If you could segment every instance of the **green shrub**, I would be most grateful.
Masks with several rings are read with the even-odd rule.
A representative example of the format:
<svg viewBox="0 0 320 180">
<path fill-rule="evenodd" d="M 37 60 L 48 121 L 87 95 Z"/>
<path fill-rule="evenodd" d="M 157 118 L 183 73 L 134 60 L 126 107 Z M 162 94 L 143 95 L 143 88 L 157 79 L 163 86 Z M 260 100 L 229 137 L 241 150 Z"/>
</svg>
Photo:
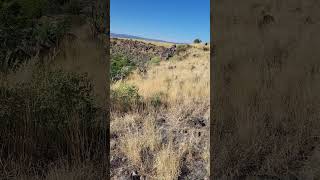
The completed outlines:
<svg viewBox="0 0 320 180">
<path fill-rule="evenodd" d="M 196 39 L 195 38 L 194 43 L 198 44 L 202 42 L 200 39 Z"/>
<path fill-rule="evenodd" d="M 0 126 L 3 131 L 0 132 L 0 142 L 5 148 L 10 150 L 10 156 L 30 158 L 33 159 L 39 156 L 43 160 L 48 160 L 57 158 L 71 153 L 70 151 L 77 149 L 82 152 L 88 152 L 95 150 L 78 144 L 69 143 L 75 140 L 74 133 L 84 144 L 84 140 L 92 141 L 92 144 L 97 143 L 98 125 L 98 117 L 101 116 L 102 108 L 97 106 L 95 102 L 92 85 L 86 74 L 70 73 L 59 71 L 54 71 L 44 72 L 42 71 L 35 74 L 31 83 L 25 84 L 18 84 L 13 87 L 0 86 Z M 23 141 L 14 141 L 22 137 L 35 144 L 27 144 Z M 73 158 L 84 158 L 85 153 L 79 156 Z"/>
<path fill-rule="evenodd" d="M 94 120 L 94 114 L 96 109 L 94 103 L 93 87 L 86 74 L 69 73 L 61 71 L 54 71 L 43 74 L 43 78 L 35 79 L 33 83 L 39 93 L 37 96 L 37 100 L 35 104 L 37 108 L 36 109 L 35 115 L 42 117 L 36 119 L 40 120 L 40 123 L 44 123 L 48 127 L 61 128 L 65 128 L 70 122 L 70 114 L 74 113 L 80 116 L 83 124 L 91 124 Z"/>
<path fill-rule="evenodd" d="M 40 127 L 46 127 L 49 132 L 58 132 L 66 128 L 70 125 L 70 114 L 77 114 L 81 120 L 80 124 L 92 124 L 94 120 L 97 108 L 95 105 L 93 91 L 91 83 L 85 74 L 68 73 L 59 70 L 36 74 L 30 84 L 18 84 L 13 88 L 9 88 L 1 87 L 1 91 L 0 95 L 2 100 L 1 104 L 3 109 L 10 109 L 10 111 L 1 112 L 5 114 L 0 114 L 0 118 L 2 122 L 9 121 L 5 123 L 13 123 L 21 118 L 25 118 L 25 114 L 29 113 L 30 119 L 35 124 Z M 27 113 L 27 105 L 32 105 L 31 109 Z"/>
<path fill-rule="evenodd" d="M 131 61 L 125 56 L 117 54 L 111 57 L 111 79 L 114 80 L 112 81 L 121 79 L 125 77 L 135 68 L 135 64 Z"/>
<path fill-rule="evenodd" d="M 47 20 L 44 21 L 40 24 L 36 25 L 35 30 L 34 28 L 33 34 L 35 41 L 41 44 L 49 46 L 51 44 L 55 44 L 61 39 L 62 39 L 65 34 L 71 27 L 71 23 L 69 19 L 65 18 L 57 21 L 53 21 Z"/>
<path fill-rule="evenodd" d="M 160 57 L 155 57 L 151 58 L 152 59 L 148 62 L 151 64 L 159 65 L 161 61 Z"/>
<path fill-rule="evenodd" d="M 65 18 L 58 18 L 60 19 L 51 18 L 45 21 L 40 21 L 38 17 L 42 14 L 47 4 L 45 0 L 14 0 L 12 1 L 8 1 L 2 2 L 0 12 L 0 59 L 2 60 L 0 63 L 0 70 L 3 72 L 19 67 L 21 63 L 26 61 L 36 55 L 37 53 L 45 48 L 50 48 L 56 44 L 70 28 L 70 22 Z"/>
<path fill-rule="evenodd" d="M 126 83 L 121 83 L 119 86 L 111 91 L 111 98 L 112 106 L 115 110 L 122 111 L 126 111 L 131 110 L 138 106 L 142 101 L 142 97 L 140 96 L 138 92 L 138 88 L 132 85 L 124 84 Z"/>
</svg>

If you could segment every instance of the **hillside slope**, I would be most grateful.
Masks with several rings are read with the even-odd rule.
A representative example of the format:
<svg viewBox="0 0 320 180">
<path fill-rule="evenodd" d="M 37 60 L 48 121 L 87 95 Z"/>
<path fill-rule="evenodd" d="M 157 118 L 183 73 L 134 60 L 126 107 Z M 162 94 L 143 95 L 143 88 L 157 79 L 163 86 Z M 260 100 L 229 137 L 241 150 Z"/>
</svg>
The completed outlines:
<svg viewBox="0 0 320 180">
<path fill-rule="evenodd" d="M 119 179 L 128 177 L 132 171 L 136 171 L 140 175 L 152 179 L 209 179 L 209 115 L 210 110 L 209 99 L 209 65 L 210 61 L 208 47 L 202 46 L 189 45 L 181 47 L 177 46 L 178 51 L 175 51 L 174 55 L 167 60 L 160 60 L 156 62 L 150 61 L 146 62 L 146 72 L 142 73 L 137 69 L 132 71 L 127 77 L 119 81 L 115 81 L 112 85 L 112 103 L 113 105 L 111 123 L 111 173 L 112 179 Z"/>
</svg>

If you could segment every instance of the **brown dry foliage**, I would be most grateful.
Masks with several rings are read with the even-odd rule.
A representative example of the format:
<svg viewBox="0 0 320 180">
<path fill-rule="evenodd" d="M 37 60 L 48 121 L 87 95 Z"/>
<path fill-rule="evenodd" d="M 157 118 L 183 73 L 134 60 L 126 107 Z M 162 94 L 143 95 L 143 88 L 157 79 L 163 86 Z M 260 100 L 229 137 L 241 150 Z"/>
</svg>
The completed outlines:
<svg viewBox="0 0 320 180">
<path fill-rule="evenodd" d="M 312 24 L 305 22 L 306 16 L 318 21 L 320 15 L 317 13 L 318 1 L 262 1 L 256 2 L 252 1 L 238 2 L 228 0 L 215 2 L 212 13 L 214 30 L 213 37 L 216 46 L 212 62 L 213 82 L 212 106 L 213 110 L 211 145 L 213 149 L 211 156 L 213 177 L 266 176 L 284 178 L 315 179 L 319 178 L 319 171 L 315 164 L 320 164 L 316 154 L 319 147 L 319 133 L 320 123 L 319 119 L 320 101 L 318 94 L 320 87 L 318 81 L 320 76 L 317 45 L 319 41 L 318 31 L 320 27 L 318 23 Z M 267 16 L 272 16 L 273 21 L 266 21 Z"/>
</svg>

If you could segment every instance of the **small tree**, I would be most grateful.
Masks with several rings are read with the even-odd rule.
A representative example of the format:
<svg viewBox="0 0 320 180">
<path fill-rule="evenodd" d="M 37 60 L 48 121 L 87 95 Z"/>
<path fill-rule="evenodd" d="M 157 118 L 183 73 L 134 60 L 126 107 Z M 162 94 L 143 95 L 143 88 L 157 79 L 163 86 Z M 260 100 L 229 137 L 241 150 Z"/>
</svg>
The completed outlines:
<svg viewBox="0 0 320 180">
<path fill-rule="evenodd" d="M 194 42 L 195 43 L 197 44 L 203 42 L 199 39 L 195 39 Z"/>
</svg>

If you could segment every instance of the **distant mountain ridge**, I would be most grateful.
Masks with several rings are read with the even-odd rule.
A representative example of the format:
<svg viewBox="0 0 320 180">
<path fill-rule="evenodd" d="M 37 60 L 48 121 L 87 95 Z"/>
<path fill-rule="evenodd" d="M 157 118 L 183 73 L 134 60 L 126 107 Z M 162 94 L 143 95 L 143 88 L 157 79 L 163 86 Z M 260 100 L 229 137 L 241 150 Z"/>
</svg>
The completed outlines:
<svg viewBox="0 0 320 180">
<path fill-rule="evenodd" d="M 137 39 L 149 41 L 160 42 L 166 43 L 181 44 L 185 44 L 187 43 L 183 43 L 171 42 L 157 39 L 153 39 L 141 37 L 132 35 L 124 34 L 110 33 L 111 38 L 124 38 L 133 39 Z"/>
</svg>

